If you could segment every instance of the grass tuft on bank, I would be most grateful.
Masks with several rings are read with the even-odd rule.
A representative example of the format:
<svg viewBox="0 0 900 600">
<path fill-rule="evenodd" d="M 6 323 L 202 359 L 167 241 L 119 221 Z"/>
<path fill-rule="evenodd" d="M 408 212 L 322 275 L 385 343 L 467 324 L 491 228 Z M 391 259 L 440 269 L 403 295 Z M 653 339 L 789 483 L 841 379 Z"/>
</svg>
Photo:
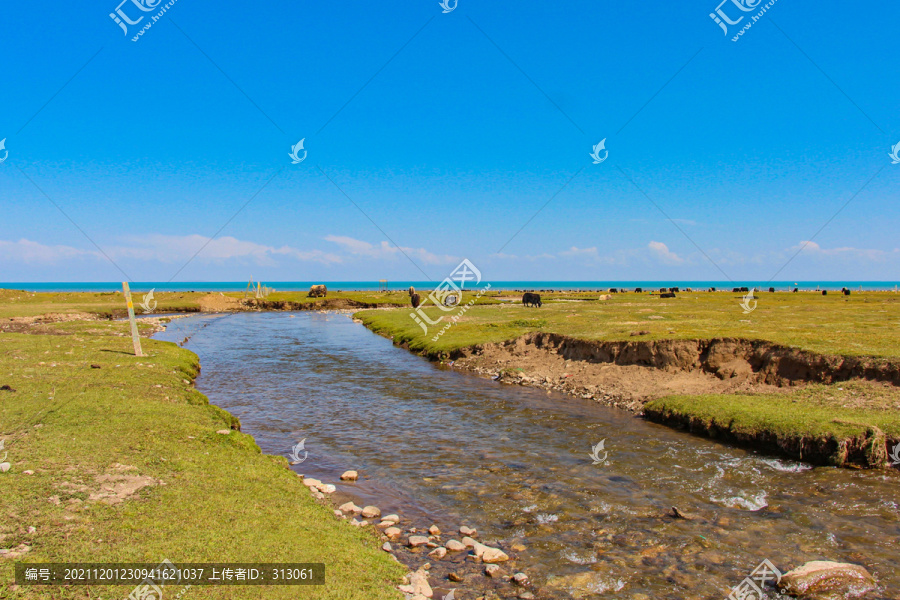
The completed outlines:
<svg viewBox="0 0 900 600">
<path fill-rule="evenodd" d="M 406 571 L 379 548 L 380 543 L 371 533 L 334 518 L 330 508 L 317 504 L 283 458 L 263 455 L 251 437 L 234 430 L 226 435 L 216 433 L 237 424 L 228 412 L 211 405 L 190 383 L 200 370 L 196 355 L 171 343 L 143 339 L 145 358 L 134 357 L 126 323 L 54 323 L 61 335 L 0 334 L 0 386 L 7 385 L 15 391 L 0 391 L 0 439 L 4 439 L 11 470 L 0 475 L 4 519 L 0 519 L 0 547 L 14 551 L 0 560 L 0 598 L 125 598 L 131 588 L 102 586 L 68 588 L 24 587 L 10 591 L 14 578 L 13 562 L 158 562 L 166 558 L 178 562 L 321 562 L 326 564 L 326 586 L 230 586 L 190 588 L 185 598 L 268 598 L 400 599 L 393 586 Z M 25 547 L 31 549 L 15 558 L 16 551 Z"/>
</svg>

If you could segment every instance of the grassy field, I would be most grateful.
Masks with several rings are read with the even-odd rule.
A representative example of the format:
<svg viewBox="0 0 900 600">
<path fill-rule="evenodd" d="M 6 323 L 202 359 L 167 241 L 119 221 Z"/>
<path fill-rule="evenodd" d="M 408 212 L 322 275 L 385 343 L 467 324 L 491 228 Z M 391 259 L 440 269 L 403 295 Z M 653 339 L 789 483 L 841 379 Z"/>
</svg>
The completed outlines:
<svg viewBox="0 0 900 600">
<path fill-rule="evenodd" d="M 540 308 L 524 308 L 517 297 L 515 302 L 473 307 L 436 341 L 430 339 L 444 324 L 433 326 L 429 336 L 409 317 L 410 310 L 380 311 L 361 311 L 357 315 L 373 330 L 393 336 L 395 341 L 408 343 L 413 350 L 439 353 L 476 344 L 513 339 L 528 332 L 540 330 L 591 340 L 634 340 L 631 332 L 648 331 L 639 340 L 684 339 L 706 339 L 720 337 L 760 339 L 820 353 L 900 358 L 900 295 L 893 292 L 864 292 L 845 297 L 834 293 L 824 296 L 810 292 L 759 293 L 757 309 L 746 315 L 740 305 L 742 294 L 726 292 L 682 292 L 674 299 L 631 293 L 613 295 L 611 300 L 598 300 L 599 294 L 542 294 L 544 305 Z M 431 307 L 425 310 L 432 320 L 445 313 L 439 308 Z"/>
<path fill-rule="evenodd" d="M 97 293 L 83 292 L 59 293 L 0 289 L 0 318 L 29 317 L 47 314 L 63 314 L 86 313 L 105 317 L 122 315 L 125 310 L 125 300 L 122 291 Z M 329 300 L 343 299 L 361 303 L 377 305 L 410 305 L 408 291 L 379 292 L 375 291 L 345 291 L 329 290 L 326 298 L 310 298 L 306 291 L 281 292 L 276 290 L 265 298 L 265 302 L 291 302 L 301 304 L 314 304 Z M 154 313 L 181 312 L 192 312 L 201 310 L 200 300 L 211 295 L 207 292 L 155 292 L 153 298 L 157 303 Z M 148 290 L 132 289 L 136 312 L 141 313 L 140 303 Z M 240 292 L 225 292 L 224 296 L 235 299 L 251 299 L 253 295 Z M 479 303 L 496 302 L 486 298 Z"/>
<path fill-rule="evenodd" d="M 0 549 L 31 549 L 17 558 L 0 555 L 0 598 L 125 598 L 132 587 L 12 587 L 14 561 L 159 562 L 166 558 L 174 562 L 326 562 L 326 586 L 242 586 L 192 587 L 184 598 L 269 598 L 396 599 L 402 596 L 392 587 L 406 571 L 379 548 L 380 542 L 371 533 L 334 518 L 330 508 L 316 503 L 283 458 L 262 455 L 251 437 L 232 430 L 227 436 L 216 432 L 232 426 L 232 416 L 208 403 L 190 384 L 198 370 L 197 356 L 170 343 L 143 339 L 145 357 L 133 357 L 127 323 L 71 322 L 50 325 L 58 335 L 0 334 L 0 386 L 8 385 L 13 391 L 0 389 L 0 439 L 4 439 L 11 470 L 0 474 Z M 83 310 L 84 305 L 109 306 L 107 299 L 41 298 L 40 308 Z"/>
</svg>

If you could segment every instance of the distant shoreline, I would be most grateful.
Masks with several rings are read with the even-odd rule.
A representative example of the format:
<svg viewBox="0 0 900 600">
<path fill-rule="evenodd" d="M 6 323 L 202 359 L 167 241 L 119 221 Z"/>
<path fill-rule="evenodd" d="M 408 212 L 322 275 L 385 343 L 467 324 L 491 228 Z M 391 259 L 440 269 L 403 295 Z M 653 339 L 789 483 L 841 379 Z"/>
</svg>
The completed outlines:
<svg viewBox="0 0 900 600">
<path fill-rule="evenodd" d="M 691 288 L 695 291 L 704 291 L 714 287 L 718 291 L 730 291 L 736 287 L 754 287 L 764 291 L 772 287 L 777 291 L 788 291 L 796 287 L 803 291 L 825 290 L 838 291 L 845 287 L 853 291 L 899 291 L 900 281 L 756 281 L 752 280 L 736 281 L 686 281 L 664 280 L 630 281 L 490 281 L 492 290 L 499 291 L 529 290 L 534 291 L 590 291 L 605 292 L 611 288 L 633 292 L 637 287 L 646 292 L 665 287 Z M 0 282 L 0 289 L 61 293 L 70 292 L 87 292 L 100 293 L 121 291 L 121 282 Z M 131 282 L 131 289 L 136 292 L 144 292 L 154 289 L 159 292 L 241 292 L 247 289 L 247 282 Z M 278 291 L 304 291 L 314 284 L 324 284 L 332 291 L 378 291 L 381 285 L 379 281 L 262 281 L 263 284 Z M 411 286 L 422 291 L 436 287 L 440 282 L 414 281 L 386 281 L 387 289 L 392 291 L 405 290 Z"/>
</svg>

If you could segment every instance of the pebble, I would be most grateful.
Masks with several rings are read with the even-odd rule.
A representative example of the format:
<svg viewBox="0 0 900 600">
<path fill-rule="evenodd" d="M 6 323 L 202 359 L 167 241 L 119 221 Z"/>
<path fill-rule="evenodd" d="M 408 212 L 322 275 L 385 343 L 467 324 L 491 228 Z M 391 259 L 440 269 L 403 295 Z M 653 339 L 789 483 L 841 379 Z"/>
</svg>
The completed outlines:
<svg viewBox="0 0 900 600">
<path fill-rule="evenodd" d="M 401 529 L 394 527 L 390 527 L 383 532 L 390 539 L 395 539 L 399 537 L 402 533 Z"/>
<path fill-rule="evenodd" d="M 458 529 L 461 536 L 475 537 L 477 534 L 477 530 L 470 528 L 466 526 L 462 526 Z"/>
<path fill-rule="evenodd" d="M 428 556 L 438 560 L 443 559 L 447 554 L 447 549 L 443 547 L 438 547 L 428 553 Z"/>
<path fill-rule="evenodd" d="M 352 514 L 359 513 L 363 510 L 352 502 L 347 502 L 339 507 L 339 511 L 340 510 L 345 513 L 350 513 Z"/>
<path fill-rule="evenodd" d="M 450 572 L 448 575 L 448 580 L 454 582 L 462 582 L 463 578 L 458 574 L 454 572 Z"/>
<path fill-rule="evenodd" d="M 486 563 L 494 563 L 509 561 L 509 556 L 501 550 L 496 548 L 485 547 L 485 548 L 481 556 L 482 561 Z"/>
<path fill-rule="evenodd" d="M 493 578 L 499 577 L 501 573 L 501 569 L 498 565 L 494 564 L 490 564 L 485 567 L 484 571 L 486 576 Z"/>
<path fill-rule="evenodd" d="M 382 529 L 386 529 L 394 526 L 396 522 L 390 521 L 382 521 L 376 525 L 377 528 Z"/>
<path fill-rule="evenodd" d="M 385 542 L 382 546 L 382 550 L 387 551 L 385 552 L 390 552 L 392 551 L 392 547 L 390 543 L 389 542 Z"/>
<path fill-rule="evenodd" d="M 381 516 L 381 511 L 378 507 L 372 506 L 367 506 L 362 509 L 362 516 L 366 518 L 375 518 Z"/>
<path fill-rule="evenodd" d="M 312 478 L 304 478 L 303 483 L 305 485 L 309 487 L 317 487 L 323 484 L 320 480 Z"/>
<path fill-rule="evenodd" d="M 410 584 L 399 586 L 400 591 L 411 595 L 415 598 L 418 595 L 427 599 L 433 597 L 433 591 L 428 582 L 427 573 L 421 569 L 413 573 L 409 573 L 408 579 Z"/>
<path fill-rule="evenodd" d="M 521 600 L 533 600 L 535 597 L 533 593 L 529 591 L 524 591 L 518 595 L 517 598 Z"/>
<path fill-rule="evenodd" d="M 513 574 L 513 581 L 517 584 L 521 586 L 525 586 L 528 582 L 528 578 L 526 574 L 521 572 Z"/>
<path fill-rule="evenodd" d="M 441 531 L 436 525 L 432 525 L 428 530 L 429 534 L 436 536 L 440 535 Z"/>
<path fill-rule="evenodd" d="M 386 516 L 382 517 L 382 521 L 391 521 L 395 523 L 399 522 L 401 518 L 397 515 L 395 514 L 391 514 Z"/>
<path fill-rule="evenodd" d="M 221 429 L 223 430 L 219 430 L 215 433 L 222 435 L 228 435 L 230 434 L 230 430 L 226 429 Z"/>
<path fill-rule="evenodd" d="M 426 545 L 429 541 L 427 537 L 414 535 L 409 537 L 408 542 L 409 547 L 417 547 Z"/>
<path fill-rule="evenodd" d="M 468 547 L 464 544 L 456 540 L 448 540 L 445 545 L 446 549 L 453 552 L 457 552 L 464 551 Z"/>
<path fill-rule="evenodd" d="M 350 470 L 343 473 L 340 477 L 341 480 L 348 481 L 356 481 L 358 478 L 358 472 L 354 470 Z"/>
<path fill-rule="evenodd" d="M 325 494 L 331 494 L 336 492 L 336 487 L 332 484 L 322 484 L 316 488 L 321 492 Z"/>
<path fill-rule="evenodd" d="M 343 517 L 343 512 L 337 509 L 336 508 L 333 512 L 336 517 Z"/>
</svg>

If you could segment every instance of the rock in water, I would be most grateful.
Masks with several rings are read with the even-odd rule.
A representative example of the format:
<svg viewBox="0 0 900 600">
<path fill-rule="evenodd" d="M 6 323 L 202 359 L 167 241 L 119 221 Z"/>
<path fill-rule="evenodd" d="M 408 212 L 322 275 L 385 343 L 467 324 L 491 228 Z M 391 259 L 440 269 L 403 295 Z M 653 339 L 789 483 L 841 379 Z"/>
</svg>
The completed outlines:
<svg viewBox="0 0 900 600">
<path fill-rule="evenodd" d="M 447 554 L 447 549 L 443 547 L 437 547 L 428 554 L 429 557 L 439 560 L 444 558 Z"/>
<path fill-rule="evenodd" d="M 428 582 L 426 571 L 421 569 L 413 573 L 408 576 L 409 584 L 399 586 L 400 591 L 414 596 L 419 595 L 430 599 L 433 595 L 433 591 Z"/>
<path fill-rule="evenodd" d="M 394 539 L 399 538 L 402 532 L 399 528 L 393 527 L 385 529 L 384 534 L 390 539 Z"/>
<path fill-rule="evenodd" d="M 495 578 L 501 576 L 501 569 L 498 565 L 490 564 L 485 567 L 485 573 L 488 577 Z"/>
<path fill-rule="evenodd" d="M 835 597 L 846 598 L 857 598 L 876 588 L 876 584 L 871 574 L 862 566 L 853 564 L 828 561 L 811 561 L 783 575 L 778 585 L 779 589 L 788 594 L 811 600 L 823 600 Z"/>
<path fill-rule="evenodd" d="M 429 541 L 427 537 L 421 536 L 416 536 L 414 535 L 409 537 L 408 542 L 409 547 L 415 547 L 422 546 L 426 545 Z"/>
<path fill-rule="evenodd" d="M 376 518 L 381 516 L 381 512 L 379 508 L 371 505 L 363 508 L 362 511 L 362 516 L 366 518 Z"/>
<path fill-rule="evenodd" d="M 339 479 L 346 481 L 355 481 L 358 479 L 358 475 L 357 471 L 353 470 L 348 470 L 341 475 Z"/>
<path fill-rule="evenodd" d="M 359 507 L 352 502 L 347 502 L 338 508 L 344 513 L 349 513 L 353 514 L 358 513 L 362 511 Z"/>
<path fill-rule="evenodd" d="M 446 542 L 445 546 L 449 551 L 456 552 L 460 552 L 465 550 L 466 546 L 462 543 L 456 540 L 450 540 Z"/>
<path fill-rule="evenodd" d="M 496 548 L 486 547 L 481 555 L 481 558 L 484 563 L 494 563 L 503 562 L 509 560 L 509 556 L 501 550 Z"/>
<path fill-rule="evenodd" d="M 459 531 L 460 535 L 469 537 L 473 537 L 477 534 L 477 530 L 470 528 L 466 526 L 460 526 Z"/>
</svg>

